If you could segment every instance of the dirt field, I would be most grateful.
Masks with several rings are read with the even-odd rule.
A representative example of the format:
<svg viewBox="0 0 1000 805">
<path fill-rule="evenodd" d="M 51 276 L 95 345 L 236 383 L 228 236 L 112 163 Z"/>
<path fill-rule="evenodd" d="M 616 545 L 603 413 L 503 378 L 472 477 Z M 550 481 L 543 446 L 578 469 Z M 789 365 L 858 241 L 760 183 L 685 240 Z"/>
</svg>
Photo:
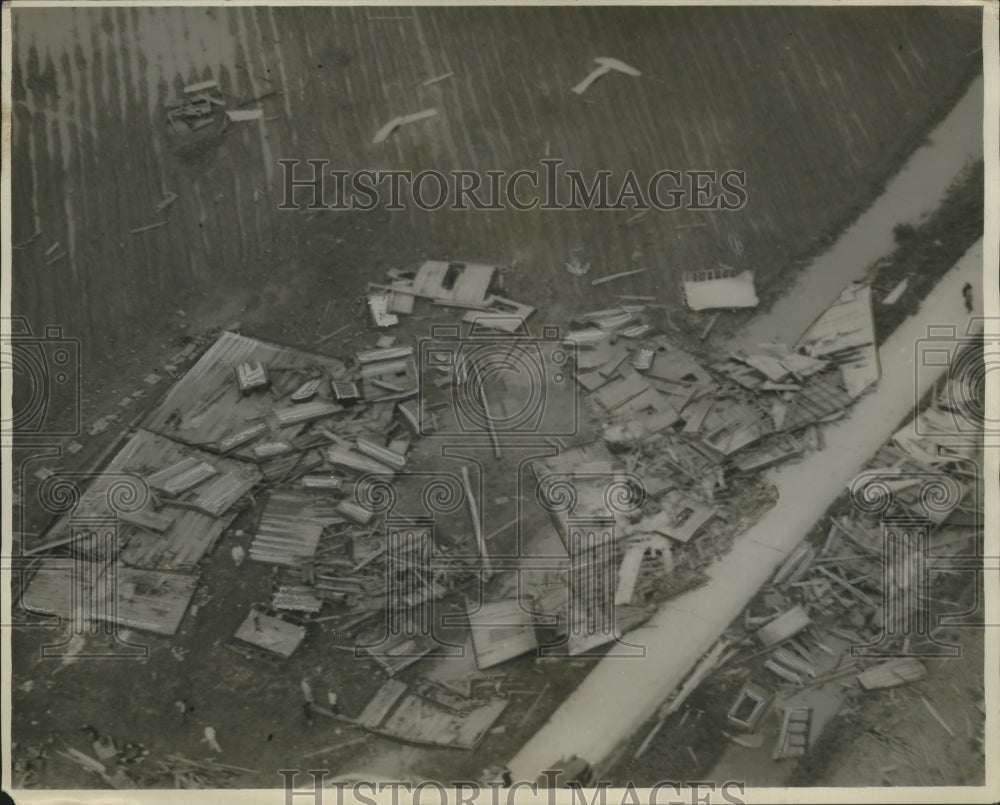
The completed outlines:
<svg viewBox="0 0 1000 805">
<path fill-rule="evenodd" d="M 977 13 L 931 10 L 655 10 L 283 9 L 206 10 L 20 10 L 15 14 L 14 243 L 42 234 L 14 255 L 14 312 L 83 340 L 84 426 L 108 412 L 193 335 L 240 320 L 246 333 L 308 347 L 343 323 L 351 326 L 322 349 L 346 356 L 374 340 L 352 305 L 365 281 L 425 257 L 486 258 L 504 265 L 509 296 L 538 304 L 546 321 L 562 322 L 570 312 L 606 307 L 614 294 L 651 294 L 676 306 L 679 273 L 729 260 L 727 232 L 743 233 L 763 300 L 862 207 L 979 69 Z M 350 713 L 358 711 L 376 683 L 368 665 L 340 661 L 326 640 L 310 642 L 282 668 L 249 662 L 221 645 L 266 583 L 266 568 L 233 566 L 225 543 L 204 564 L 205 602 L 173 641 L 150 637 L 151 658 L 141 666 L 78 662 L 55 671 L 37 660 L 36 648 L 52 637 L 26 628 L 14 634 L 17 758 L 41 746 L 34 784 L 52 787 L 94 786 L 96 778 L 48 751 L 57 739 L 85 748 L 84 725 L 149 748 L 153 757 L 174 751 L 197 756 L 202 726 L 213 724 L 231 762 L 257 770 L 232 779 L 233 785 L 267 787 L 279 784 L 275 769 L 301 766 L 303 753 L 353 740 L 361 734 L 329 720 L 303 721 L 299 679 L 336 688 Z M 739 213 L 652 212 L 632 227 L 624 223 L 633 213 L 485 212 L 281 213 L 276 158 L 326 158 L 342 168 L 508 169 L 531 167 L 548 154 L 582 169 L 635 170 L 641 177 L 661 168 L 746 169 L 749 203 Z M 473 753 L 414 750 L 374 738 L 314 759 L 340 773 L 388 756 L 403 774 L 441 779 L 473 775 L 510 755 L 586 673 L 586 664 L 540 667 L 524 657 L 503 668 L 517 687 L 551 692 L 521 725 L 520 703 L 507 730 Z M 185 145 L 165 125 L 162 106 L 185 82 L 215 76 L 233 101 L 278 92 L 262 101 L 267 119 Z M 638 245 L 649 272 L 602 289 L 573 281 L 561 266 L 575 248 L 599 275 L 628 267 Z M 579 99 L 567 91 L 604 52 L 639 66 L 644 77 L 611 76 Z M 368 142 L 388 118 L 427 106 L 438 107 L 439 117 L 396 134 L 380 149 Z M 64 468 L 89 466 L 116 438 L 111 432 L 83 440 L 84 450 L 60 462 Z M 164 227 L 132 236 L 128 231 L 160 219 L 152 210 L 166 190 L 179 194 Z M 35 535 L 44 521 L 30 510 L 18 530 Z M 46 250 L 58 240 L 68 256 L 48 266 Z M 137 764 L 136 776 L 148 786 L 167 783 Z M 427 88 L 420 81 L 453 70 L 456 76 Z M 173 706 L 180 697 L 195 707 L 185 718 Z M 414 337 L 427 322 L 413 319 L 405 331 Z"/>
</svg>

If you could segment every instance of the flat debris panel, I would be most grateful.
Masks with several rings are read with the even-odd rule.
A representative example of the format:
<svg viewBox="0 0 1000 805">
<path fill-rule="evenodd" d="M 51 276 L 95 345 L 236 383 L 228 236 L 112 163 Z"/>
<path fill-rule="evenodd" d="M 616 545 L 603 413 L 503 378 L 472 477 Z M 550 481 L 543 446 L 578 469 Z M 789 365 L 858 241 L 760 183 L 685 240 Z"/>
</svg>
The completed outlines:
<svg viewBox="0 0 1000 805">
<path fill-rule="evenodd" d="M 249 553 L 251 559 L 270 563 L 291 565 L 311 558 L 315 555 L 323 529 L 322 523 L 317 522 L 318 514 L 315 500 L 310 494 L 277 489 L 269 498 L 254 534 Z"/>
<path fill-rule="evenodd" d="M 926 666 L 916 658 L 908 658 L 904 657 L 891 659 L 873 667 L 857 675 L 857 679 L 865 690 L 870 690 L 900 685 L 920 680 L 926 675 Z"/>
<path fill-rule="evenodd" d="M 422 297 L 468 304 L 482 304 L 485 300 L 496 269 L 494 266 L 484 264 L 436 261 L 425 261 L 420 267 L 412 284 L 412 291 L 417 295 Z"/>
<path fill-rule="evenodd" d="M 689 308 L 696 311 L 720 308 L 755 308 L 759 302 L 755 291 L 753 273 L 749 270 L 737 273 L 734 269 L 712 269 L 707 271 L 687 272 L 683 276 L 683 289 L 685 300 Z"/>
<path fill-rule="evenodd" d="M 73 614 L 74 586 L 77 601 L 91 600 L 91 594 L 104 570 L 105 564 L 58 557 L 47 557 L 42 559 L 36 571 L 26 586 L 21 597 L 21 605 L 30 612 L 67 618 Z"/>
<path fill-rule="evenodd" d="M 476 747 L 510 702 L 504 699 L 495 699 L 463 715 L 451 713 L 419 696 L 411 694 L 406 696 L 379 732 L 408 742 L 466 749 L 470 750 Z"/>
<path fill-rule="evenodd" d="M 518 600 L 505 600 L 487 603 L 476 611 L 469 611 L 469 619 L 477 667 L 481 670 L 494 666 L 507 660 L 536 649 L 538 645 L 532 618 Z"/>
<path fill-rule="evenodd" d="M 234 634 L 235 639 L 286 658 L 292 654 L 305 637 L 305 627 L 287 622 L 279 618 L 252 611 Z"/>
<path fill-rule="evenodd" d="M 140 570 L 118 565 L 116 579 L 110 578 L 107 564 L 66 558 L 49 558 L 43 561 L 22 595 L 22 605 L 29 611 L 68 618 L 76 616 L 91 621 L 107 622 L 164 635 L 175 635 L 197 585 L 197 576 L 192 575 Z"/>
<path fill-rule="evenodd" d="M 194 575 L 142 570 L 120 566 L 117 572 L 117 603 L 106 620 L 125 626 L 165 635 L 173 635 L 177 631 L 194 593 L 198 578 Z"/>
<path fill-rule="evenodd" d="M 182 570 L 189 568 L 201 559 L 235 515 L 232 505 L 260 481 L 261 475 L 257 468 L 237 460 L 209 454 L 183 445 L 141 428 L 135 432 L 125 445 L 111 460 L 105 469 L 83 493 L 73 513 L 74 517 L 107 517 L 116 513 L 109 503 L 121 490 L 122 472 L 146 479 L 174 477 L 168 471 L 183 463 L 193 468 L 201 463 L 210 464 L 217 470 L 197 484 L 171 498 L 163 497 L 161 507 L 157 510 L 152 493 L 144 507 L 121 515 L 118 530 L 123 547 L 119 557 L 125 564 L 149 569 Z M 65 515 L 48 531 L 49 537 L 70 534 L 70 515 Z"/>
<path fill-rule="evenodd" d="M 871 288 L 866 285 L 851 285 L 843 291 L 837 301 L 826 310 L 810 327 L 797 344 L 796 348 L 803 348 L 810 356 L 835 361 L 843 374 L 845 386 L 851 398 L 855 398 L 880 378 L 881 370 L 875 339 L 871 292 Z"/>
<path fill-rule="evenodd" d="M 385 682 L 357 719 L 358 724 L 367 729 L 378 729 L 390 711 L 407 690 L 406 684 L 397 680 L 390 679 Z"/>
<path fill-rule="evenodd" d="M 771 648 L 794 636 L 803 629 L 810 624 L 810 620 L 804 609 L 800 606 L 796 606 L 776 618 L 758 630 L 757 634 L 761 641 L 766 647 Z"/>
</svg>

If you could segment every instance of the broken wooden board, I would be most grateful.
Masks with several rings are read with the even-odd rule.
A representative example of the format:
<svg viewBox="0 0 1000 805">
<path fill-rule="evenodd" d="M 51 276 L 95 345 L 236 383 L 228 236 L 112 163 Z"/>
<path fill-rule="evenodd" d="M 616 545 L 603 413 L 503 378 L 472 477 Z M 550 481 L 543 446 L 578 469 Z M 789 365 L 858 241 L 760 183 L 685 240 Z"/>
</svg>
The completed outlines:
<svg viewBox="0 0 1000 805">
<path fill-rule="evenodd" d="M 411 356 L 397 360 L 388 360 L 364 365 L 361 370 L 361 385 L 364 397 L 368 402 L 405 399 L 416 394 L 419 389 L 419 379 L 416 365 Z"/>
<path fill-rule="evenodd" d="M 845 386 L 850 397 L 855 398 L 881 377 L 881 371 L 875 339 L 871 292 L 869 285 L 852 284 L 843 291 L 837 301 L 821 314 L 796 344 L 796 348 L 804 348 L 809 356 L 836 361 L 843 374 Z"/>
<path fill-rule="evenodd" d="M 394 130 L 400 126 L 419 121 L 436 115 L 438 111 L 434 108 L 429 108 L 410 114 L 396 117 L 391 120 L 380 128 L 373 137 L 372 143 L 377 144 L 386 140 Z"/>
<path fill-rule="evenodd" d="M 305 638 L 305 627 L 257 611 L 251 610 L 248 616 L 235 633 L 234 639 L 285 658 L 289 657 Z"/>
<path fill-rule="evenodd" d="M 586 371 L 584 372 L 577 372 L 575 376 L 576 382 L 588 392 L 593 392 L 605 385 L 609 379 L 597 371 Z"/>
<path fill-rule="evenodd" d="M 230 110 L 226 112 L 228 119 L 233 122 L 242 122 L 263 119 L 264 110 L 259 108 L 258 109 L 236 110 Z"/>
<path fill-rule="evenodd" d="M 383 670 L 390 677 L 406 669 L 440 647 L 438 642 L 431 636 L 420 634 L 410 636 L 403 633 L 391 641 L 364 649 L 363 653 L 373 659 Z"/>
<path fill-rule="evenodd" d="M 803 446 L 790 434 L 785 433 L 777 435 L 760 443 L 742 449 L 732 460 L 733 465 L 742 472 L 753 472 L 758 471 L 799 455 L 803 452 Z"/>
<path fill-rule="evenodd" d="M 134 528 L 128 535 L 126 543 L 118 555 L 123 564 L 146 569 L 175 570 L 186 570 L 194 567 L 215 543 L 224 530 L 236 516 L 236 512 L 232 511 L 219 518 L 214 518 L 200 511 L 184 508 L 176 508 L 168 503 L 163 509 L 177 513 L 168 530 L 160 534 Z"/>
<path fill-rule="evenodd" d="M 93 600 L 93 592 L 104 572 L 106 563 L 77 560 L 67 557 L 43 557 L 21 595 L 21 606 L 31 612 L 68 618 L 74 615 L 73 608 L 74 599 L 79 602 Z"/>
<path fill-rule="evenodd" d="M 384 464 L 349 447 L 342 445 L 334 445 L 327 449 L 325 454 L 327 461 L 336 466 L 343 467 L 364 474 L 374 473 L 374 474 L 391 476 L 396 473 L 396 468 Z"/>
<path fill-rule="evenodd" d="M 509 704 L 509 700 L 496 698 L 462 715 L 454 714 L 414 694 L 408 694 L 377 732 L 383 735 L 414 743 L 474 750 Z"/>
<path fill-rule="evenodd" d="M 495 266 L 485 264 L 437 261 L 425 261 L 418 269 L 411 285 L 414 294 L 421 297 L 471 304 L 481 304 L 485 301 L 496 270 Z"/>
<path fill-rule="evenodd" d="M 357 719 L 358 725 L 366 729 L 375 730 L 379 728 L 394 706 L 407 691 L 407 685 L 401 681 L 389 679 L 382 686 L 376 694 L 368 703 Z"/>
<path fill-rule="evenodd" d="M 645 545 L 631 545 L 625 552 L 619 567 L 614 601 L 615 605 L 630 604 L 633 597 L 636 582 L 645 552 Z"/>
<path fill-rule="evenodd" d="M 140 570 L 117 565 L 111 570 L 109 564 L 61 558 L 46 558 L 24 590 L 21 604 L 29 611 L 66 618 L 81 618 L 86 621 L 107 622 L 164 635 L 175 635 L 197 585 L 197 576 L 192 575 Z"/>
<path fill-rule="evenodd" d="M 694 400 L 684 407 L 680 412 L 680 416 L 684 421 L 684 426 L 682 432 L 686 434 L 697 434 L 701 429 L 703 422 L 715 403 L 714 398 L 706 396 Z"/>
<path fill-rule="evenodd" d="M 186 612 L 199 578 L 194 575 L 143 570 L 118 566 L 115 582 L 111 587 L 110 594 L 117 592 L 116 601 L 105 620 L 123 626 L 166 635 L 175 634 Z"/>
<path fill-rule="evenodd" d="M 927 672 L 926 666 L 916 658 L 909 657 L 893 658 L 875 666 L 857 675 L 857 679 L 865 690 L 871 690 L 890 687 L 917 681 L 923 678 Z"/>
<path fill-rule="evenodd" d="M 158 533 L 163 533 L 169 528 L 179 514 L 179 509 L 172 507 L 165 507 L 158 512 L 151 509 L 145 509 L 134 512 L 123 512 L 119 514 L 119 518 L 122 522 L 139 527 Z"/>
<path fill-rule="evenodd" d="M 477 667 L 482 670 L 536 649 L 538 645 L 532 617 L 519 598 L 486 603 L 475 609 L 470 608 L 468 615 Z"/>
<path fill-rule="evenodd" d="M 757 636 L 766 647 L 771 648 L 793 637 L 805 628 L 810 625 L 811 621 L 803 607 L 796 606 L 775 618 L 757 631 Z"/>
</svg>

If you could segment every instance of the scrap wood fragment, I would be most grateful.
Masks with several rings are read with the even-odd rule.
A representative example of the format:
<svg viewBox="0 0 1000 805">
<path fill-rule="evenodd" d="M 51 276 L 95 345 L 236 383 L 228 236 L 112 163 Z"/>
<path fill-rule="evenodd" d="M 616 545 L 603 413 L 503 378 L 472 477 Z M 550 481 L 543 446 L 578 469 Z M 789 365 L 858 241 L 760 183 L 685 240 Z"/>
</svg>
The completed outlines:
<svg viewBox="0 0 1000 805">
<path fill-rule="evenodd" d="M 904 657 L 891 659 L 867 670 L 857 675 L 857 679 L 865 690 L 872 690 L 900 685 L 920 680 L 926 675 L 926 667 L 918 659 Z"/>
<path fill-rule="evenodd" d="M 641 76 L 640 71 L 624 62 L 618 59 L 610 57 L 597 57 L 594 60 L 599 66 L 591 71 L 582 81 L 572 87 L 571 91 L 578 95 L 583 94 L 590 86 L 595 81 L 602 76 L 614 71 L 618 71 L 630 76 L 637 77 Z"/>
<path fill-rule="evenodd" d="M 845 588 L 860 600 L 870 606 L 874 606 L 875 602 L 866 594 L 851 583 L 840 576 L 831 572 L 825 567 L 821 565 L 816 565 L 816 569 Z"/>
<path fill-rule="evenodd" d="M 419 121 L 436 115 L 438 111 L 434 108 L 430 108 L 418 112 L 403 116 L 399 116 L 391 120 L 377 131 L 372 141 L 375 144 L 385 141 L 394 130 L 399 126 Z"/>
<path fill-rule="evenodd" d="M 721 314 L 718 312 L 712 315 L 699 335 L 699 340 L 704 341 L 716 323 Z"/>
<path fill-rule="evenodd" d="M 767 648 L 771 648 L 793 637 L 805 628 L 810 625 L 811 621 L 802 606 L 795 606 L 771 621 L 757 631 L 757 636 Z"/>
<path fill-rule="evenodd" d="M 450 71 L 425 80 L 422 82 L 422 86 L 430 86 L 454 76 L 454 71 Z"/>
<path fill-rule="evenodd" d="M 621 272 L 592 280 L 590 285 L 595 286 L 611 281 L 633 275 L 645 272 L 648 269 L 642 268 Z"/>
<path fill-rule="evenodd" d="M 154 211 L 157 215 L 175 202 L 178 197 L 176 193 L 166 191 L 164 194 L 164 198 L 155 206 Z"/>
<path fill-rule="evenodd" d="M 261 119 L 263 116 L 263 109 L 238 110 L 230 110 L 226 112 L 227 118 L 233 122 L 241 122 Z"/>
<path fill-rule="evenodd" d="M 167 225 L 168 221 L 160 221 L 148 225 L 136 228 L 130 230 L 130 234 L 134 235 L 165 226 Z"/>
</svg>

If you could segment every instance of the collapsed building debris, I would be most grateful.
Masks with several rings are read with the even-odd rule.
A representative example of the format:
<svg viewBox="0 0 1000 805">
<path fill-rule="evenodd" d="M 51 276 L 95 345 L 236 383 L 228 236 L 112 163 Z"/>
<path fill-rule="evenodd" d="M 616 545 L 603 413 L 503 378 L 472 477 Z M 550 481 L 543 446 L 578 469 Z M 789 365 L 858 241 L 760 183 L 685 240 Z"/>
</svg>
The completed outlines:
<svg viewBox="0 0 1000 805">
<path fill-rule="evenodd" d="M 288 348 L 226 331 L 168 391 L 108 468 L 139 474 L 153 491 L 148 506 L 120 514 L 124 587 L 117 623 L 169 635 L 176 632 L 199 582 L 194 568 L 242 508 L 253 506 L 254 523 L 237 559 L 273 565 L 271 587 L 239 625 L 230 646 L 287 660 L 325 622 L 339 636 L 335 647 L 369 659 L 388 679 L 356 720 L 357 725 L 373 733 L 413 743 L 474 749 L 490 731 L 510 699 L 476 694 L 470 678 L 451 685 L 412 678 L 417 662 L 425 669 L 442 643 L 413 627 L 427 616 L 429 602 L 457 598 L 493 577 L 488 541 L 505 529 L 484 536 L 480 501 L 463 466 L 464 505 L 456 509 L 469 524 L 446 534 L 421 524 L 406 527 L 414 540 L 396 545 L 384 510 L 358 492 L 370 476 L 391 480 L 402 501 L 414 464 L 410 441 L 434 431 L 436 404 L 424 405 L 423 383 L 445 390 L 468 380 L 459 365 L 418 364 L 412 346 L 381 337 L 376 347 L 344 360 Z M 577 495 L 572 516 L 608 519 L 609 538 L 586 545 L 574 540 L 564 512 L 549 511 L 563 550 L 558 565 L 530 581 L 531 596 L 515 598 L 495 581 L 485 600 L 463 602 L 475 670 L 491 669 L 546 645 L 553 656 L 586 657 L 649 618 L 657 604 L 702 583 L 707 567 L 772 504 L 775 493 L 760 471 L 810 450 L 823 423 L 842 414 L 866 386 L 874 340 L 862 314 L 871 296 L 854 289 L 792 349 L 765 344 L 709 361 L 701 348 L 658 333 L 642 304 L 625 304 L 580 315 L 558 345 L 574 358 L 567 365 L 599 426 L 594 434 L 551 441 L 556 453 L 530 463 L 541 496 L 562 477 L 570 476 Z M 804 688 L 831 678 L 812 655 L 821 650 L 812 613 L 834 606 L 859 607 L 872 601 L 869 569 L 830 559 L 831 540 L 820 554 L 813 546 L 796 552 L 774 577 L 773 586 L 797 598 L 754 620 L 774 682 Z M 388 284 L 365 296 L 375 329 L 399 323 L 418 299 L 461 311 L 461 322 L 503 338 L 524 333 L 535 308 L 503 296 L 496 265 L 425 260 L 414 272 L 392 271 Z M 685 277 L 685 297 L 693 310 L 757 305 L 751 273 L 724 270 Z M 767 687 L 748 680 L 728 713 L 729 722 L 751 733 L 760 726 L 776 695 Z M 66 580 L 44 564 L 23 595 L 31 611 L 71 615 L 53 592 Z M 916 440 L 901 432 L 889 464 L 898 469 L 946 463 L 932 437 Z M 809 710 L 788 708 L 775 755 L 792 756 L 806 750 Z M 662 725 L 706 675 L 735 652 L 725 640 L 717 645 L 660 713 Z M 481 402 L 497 457 L 500 451 L 490 406 L 506 409 L 519 388 L 487 397 L 480 379 Z M 853 666 L 834 671 L 856 675 L 866 690 L 889 686 L 887 670 L 860 672 Z M 100 579 L 108 559 L 95 546 L 80 558 L 89 577 Z M 609 513 L 608 484 L 626 491 L 632 505 Z M 98 482 L 80 499 L 82 512 L 107 491 Z M 890 672 L 909 681 L 920 673 L 911 663 Z M 850 521 L 830 532 L 860 542 Z M 637 269 L 594 279 L 593 286 L 646 270 Z M 574 610 L 585 589 L 601 595 Z M 538 691 L 521 722 L 548 693 Z M 582 276 L 588 269 L 575 261 L 566 268 Z"/>
</svg>

